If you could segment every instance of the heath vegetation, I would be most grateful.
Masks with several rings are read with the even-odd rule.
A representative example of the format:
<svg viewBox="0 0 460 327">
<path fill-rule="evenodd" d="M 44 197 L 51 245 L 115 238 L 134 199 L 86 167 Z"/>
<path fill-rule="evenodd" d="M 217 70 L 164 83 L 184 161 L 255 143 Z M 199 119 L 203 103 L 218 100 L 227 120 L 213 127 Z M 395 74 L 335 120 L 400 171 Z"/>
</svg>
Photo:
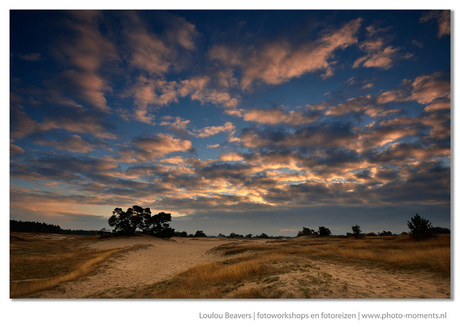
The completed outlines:
<svg viewBox="0 0 460 327">
<path fill-rule="evenodd" d="M 360 267 L 372 270 L 376 268 L 391 272 L 404 272 L 409 273 L 423 271 L 445 280 L 449 280 L 450 270 L 450 236 L 446 235 L 416 243 L 407 235 L 403 236 L 355 238 L 310 236 L 283 240 L 273 240 L 261 242 L 257 240 L 244 240 L 221 245 L 211 250 L 209 254 L 218 254 L 217 260 L 209 263 L 202 264 L 187 270 L 168 280 L 138 288 L 121 288 L 117 290 L 116 297 L 131 298 L 307 298 L 324 296 L 325 291 L 331 292 L 333 276 L 327 272 L 319 270 L 314 263 L 321 262 L 330 262 L 338 265 Z M 113 297 L 111 291 L 94 294 L 93 297 Z M 346 289 L 347 284 L 340 284 L 341 288 Z"/>
<path fill-rule="evenodd" d="M 351 269 L 349 274 L 341 277 L 345 281 L 357 271 L 378 271 L 382 273 L 403 273 L 409 276 L 424 273 L 424 279 L 437 279 L 444 285 L 450 285 L 451 259 L 450 244 L 450 234 L 444 234 L 442 229 L 432 227 L 430 222 L 417 214 L 407 222 L 410 232 L 398 235 L 389 232 L 364 234 L 359 225 L 351 226 L 352 232 L 349 236 L 332 236 L 329 229 L 321 225 L 317 231 L 304 227 L 295 238 L 269 238 L 264 232 L 258 237 L 244 236 L 233 233 L 228 237 L 208 238 L 202 230 L 192 235 L 170 239 L 174 232 L 169 226 L 170 214 L 160 213 L 152 216 L 150 210 L 135 206 L 126 212 L 117 208 L 109 221 L 116 231 L 107 238 L 107 233 L 91 236 L 10 232 L 10 297 L 40 297 L 37 292 L 89 275 L 98 267 L 97 274 L 104 274 L 104 268 L 99 264 L 118 254 L 124 254 L 123 260 L 129 259 L 130 251 L 152 246 L 135 242 L 128 246 L 122 246 L 116 241 L 135 237 L 137 228 L 142 229 L 144 239 L 168 242 L 168 253 L 149 254 L 150 260 L 161 260 L 161 255 L 179 255 L 179 246 L 194 247 L 193 240 L 209 240 L 199 256 L 208 258 L 198 265 L 189 259 L 187 265 L 169 259 L 169 269 L 175 272 L 174 276 L 134 286 L 124 286 L 122 281 L 113 289 L 92 290 L 86 297 L 105 298 L 273 298 L 347 297 L 348 282 L 338 280 L 337 271 Z M 111 247 L 90 247 L 89 244 L 99 244 L 110 240 L 115 241 Z M 137 255 L 143 267 L 152 267 L 141 256 Z M 449 295 L 450 286 L 440 296 Z M 133 270 L 138 270 L 139 266 L 135 263 Z M 338 267 L 333 275 L 332 267 Z M 157 273 L 157 267 L 149 273 Z M 34 228 L 44 226 L 33 224 Z M 156 243 L 155 248 L 163 243 Z M 160 235 L 167 237 L 161 240 Z"/>
</svg>

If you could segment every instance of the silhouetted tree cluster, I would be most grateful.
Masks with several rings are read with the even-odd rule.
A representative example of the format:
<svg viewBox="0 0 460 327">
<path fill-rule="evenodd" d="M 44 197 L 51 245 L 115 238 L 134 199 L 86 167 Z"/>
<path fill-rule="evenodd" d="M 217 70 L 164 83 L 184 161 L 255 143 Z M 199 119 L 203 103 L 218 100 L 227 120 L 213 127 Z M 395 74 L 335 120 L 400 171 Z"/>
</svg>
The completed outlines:
<svg viewBox="0 0 460 327">
<path fill-rule="evenodd" d="M 449 228 L 438 227 L 434 227 L 434 230 L 436 234 L 450 234 L 451 232 Z"/>
<path fill-rule="evenodd" d="M 362 233 L 361 228 L 359 225 L 355 225 L 353 226 L 352 227 L 353 237 L 357 239 L 363 238 L 366 235 Z"/>
<path fill-rule="evenodd" d="M 174 236 L 179 237 L 188 237 L 188 235 L 186 231 L 182 231 L 184 232 L 176 232 L 175 231 Z"/>
<path fill-rule="evenodd" d="M 298 232 L 297 237 L 304 236 L 315 235 L 319 234 L 317 232 L 312 229 L 304 227 L 303 228 L 302 230 Z"/>
<path fill-rule="evenodd" d="M 331 234 L 331 233 L 330 229 L 323 226 L 319 226 L 318 232 L 319 236 L 330 236 Z"/>
<path fill-rule="evenodd" d="M 121 235 L 127 235 L 134 234 L 138 229 L 147 234 L 158 237 L 167 238 L 174 236 L 174 229 L 170 228 L 169 223 L 171 220 L 171 214 L 162 212 L 155 215 L 152 215 L 149 208 L 143 208 L 139 206 L 132 206 L 134 207 L 128 208 L 126 212 L 119 208 L 115 208 L 111 217 L 110 217 L 108 222 L 111 227 L 115 227 L 113 233 Z"/>
<path fill-rule="evenodd" d="M 229 234 L 228 238 L 244 238 L 244 236 L 233 232 Z"/>
<path fill-rule="evenodd" d="M 260 235 L 256 235 L 250 234 L 244 235 L 231 232 L 227 237 L 225 234 L 220 233 L 219 232 L 218 237 L 225 238 L 239 238 L 250 239 L 254 238 L 271 239 L 278 239 L 285 238 L 282 236 L 270 236 L 265 233 L 261 233 Z"/>
<path fill-rule="evenodd" d="M 23 232 L 46 233 L 60 233 L 61 231 L 61 227 L 57 225 L 54 225 L 45 223 L 26 221 L 22 221 L 10 220 L 10 231 L 13 232 Z"/>
<path fill-rule="evenodd" d="M 414 239 L 415 240 L 421 240 L 426 239 L 437 236 L 435 228 L 433 228 L 430 221 L 422 217 L 417 214 L 415 214 L 407 224 L 410 231 L 409 233 L 410 237 Z"/>
<path fill-rule="evenodd" d="M 197 230 L 195 234 L 192 236 L 197 237 L 207 237 L 207 235 L 201 230 Z"/>
<path fill-rule="evenodd" d="M 101 234 L 101 232 L 96 230 L 84 230 L 80 229 L 76 230 L 66 229 L 61 229 L 60 234 L 75 235 L 96 235 Z"/>
<path fill-rule="evenodd" d="M 407 224 L 410 230 L 409 234 L 403 231 L 400 235 L 408 235 L 415 240 L 420 240 L 432 237 L 436 237 L 440 234 L 450 234 L 450 229 L 442 227 L 432 227 L 431 222 L 428 220 L 421 217 L 416 213 Z M 398 234 L 395 234 L 390 231 L 382 231 L 377 234 L 373 232 L 367 233 L 363 233 L 359 225 L 351 226 L 352 230 L 352 233 L 348 232 L 346 234 L 347 237 L 354 237 L 358 239 L 367 236 L 395 236 Z M 303 236 L 316 235 L 323 236 L 327 236 L 331 235 L 331 231 L 327 228 L 323 226 L 319 226 L 318 232 L 309 228 L 303 227 L 301 231 L 298 232 L 297 237 Z"/>
<path fill-rule="evenodd" d="M 319 226 L 318 231 L 315 231 L 312 229 L 304 227 L 303 228 L 302 230 L 298 232 L 297 237 L 304 236 L 314 235 L 325 236 L 330 236 L 331 234 L 331 233 L 330 229 L 323 226 Z"/>
</svg>

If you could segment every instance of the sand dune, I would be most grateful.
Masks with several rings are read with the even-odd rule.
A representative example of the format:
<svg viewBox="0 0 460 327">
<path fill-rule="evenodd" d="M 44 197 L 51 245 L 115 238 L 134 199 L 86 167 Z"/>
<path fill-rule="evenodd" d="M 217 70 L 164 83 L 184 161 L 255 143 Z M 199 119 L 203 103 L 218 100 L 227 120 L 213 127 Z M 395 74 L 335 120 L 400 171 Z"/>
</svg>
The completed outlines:
<svg viewBox="0 0 460 327">
<path fill-rule="evenodd" d="M 135 250 L 118 255 L 104 263 L 91 274 L 77 280 L 63 284 L 53 289 L 36 293 L 33 297 L 50 298 L 123 297 L 123 293 L 117 294 L 117 290 L 133 289 L 166 280 L 187 269 L 198 264 L 220 259 L 217 254 L 209 250 L 219 245 L 235 241 L 217 238 L 175 238 L 168 240 L 160 239 L 144 236 L 133 237 L 110 239 L 89 243 L 88 247 L 103 250 L 136 246 Z M 379 268 L 361 267 L 339 263 L 326 262 L 319 260 L 313 262 L 312 268 L 328 277 L 327 282 L 317 287 L 318 293 L 312 297 L 321 298 L 450 298 L 450 283 L 448 279 L 437 277 L 427 272 L 411 272 L 389 271 Z M 292 272 L 279 276 L 278 284 L 288 288 L 294 285 L 297 277 L 301 272 Z M 249 241 L 265 243 L 265 240 L 253 240 Z M 252 287 L 250 282 L 244 287 Z"/>
<path fill-rule="evenodd" d="M 93 274 L 82 279 L 64 284 L 55 289 L 35 294 L 42 298 L 84 298 L 96 293 L 105 291 L 120 287 L 126 288 L 143 286 L 164 280 L 172 277 L 176 274 L 200 263 L 215 260 L 215 255 L 205 253 L 210 249 L 221 244 L 230 242 L 226 239 L 188 238 L 180 238 L 167 240 L 146 236 L 135 236 L 137 237 L 117 238 L 94 242 L 88 246 L 95 249 L 103 250 L 128 247 L 139 245 L 144 247 L 121 255 L 107 262 Z"/>
</svg>

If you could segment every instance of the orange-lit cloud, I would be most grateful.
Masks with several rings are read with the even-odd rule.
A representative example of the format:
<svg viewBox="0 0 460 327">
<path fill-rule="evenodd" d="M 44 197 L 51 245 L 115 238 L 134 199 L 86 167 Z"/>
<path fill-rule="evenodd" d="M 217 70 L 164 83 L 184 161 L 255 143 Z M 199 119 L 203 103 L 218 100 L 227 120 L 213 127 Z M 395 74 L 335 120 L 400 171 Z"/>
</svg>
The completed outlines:
<svg viewBox="0 0 460 327">
<path fill-rule="evenodd" d="M 71 13 L 72 19 L 68 20 L 67 24 L 76 34 L 75 38 L 66 40 L 61 46 L 55 48 L 56 54 L 64 60 L 68 60 L 73 65 L 77 68 L 87 72 L 97 72 L 104 63 L 111 62 L 119 60 L 119 56 L 113 43 L 99 32 L 98 25 L 98 20 L 102 18 L 102 13 L 95 11 L 76 11 Z"/>
<path fill-rule="evenodd" d="M 435 74 L 418 76 L 412 83 L 413 90 L 412 91 L 412 99 L 413 99 L 422 104 L 429 104 L 435 100 L 445 98 L 450 99 L 450 81 L 444 78 L 443 74 L 439 73 L 433 73 Z"/>
<path fill-rule="evenodd" d="M 131 142 L 132 147 L 126 147 L 121 152 L 124 156 L 128 156 L 138 161 L 146 161 L 165 156 L 167 154 L 177 152 L 185 152 L 193 150 L 191 141 L 187 140 L 176 139 L 172 135 L 164 134 L 157 134 L 151 137 L 137 138 Z"/>
<path fill-rule="evenodd" d="M 227 110 L 226 113 L 234 116 L 242 117 L 245 121 L 254 122 L 262 124 L 274 125 L 282 123 L 295 126 L 307 124 L 317 121 L 320 117 L 317 115 L 307 114 L 303 112 L 297 111 L 287 111 L 280 109 L 252 109 L 250 110 L 235 109 L 231 110 Z"/>
<path fill-rule="evenodd" d="M 368 68 L 375 68 L 388 69 L 392 67 L 396 60 L 411 58 L 412 54 L 408 53 L 403 53 L 401 48 L 390 45 L 383 38 L 378 36 L 382 31 L 382 29 L 378 29 L 372 25 L 367 27 L 368 35 L 368 39 L 360 44 L 359 46 L 361 50 L 367 53 L 366 55 L 356 59 L 353 65 L 353 68 L 357 68 L 361 66 Z"/>
<path fill-rule="evenodd" d="M 195 136 L 200 137 L 198 138 L 203 138 L 218 134 L 219 133 L 225 132 L 230 133 L 234 131 L 235 130 L 235 126 L 230 122 L 226 122 L 224 125 L 220 126 L 208 126 L 194 132 Z"/>
<path fill-rule="evenodd" d="M 432 11 L 423 15 L 420 19 L 420 23 L 425 23 L 435 19 L 438 24 L 438 36 L 439 38 L 445 35 L 450 35 L 451 31 L 451 29 L 450 24 L 451 26 L 450 17 L 450 11 L 446 10 L 442 11 Z"/>
<path fill-rule="evenodd" d="M 297 45 L 292 44 L 285 40 L 278 41 L 265 44 L 260 51 L 256 51 L 251 47 L 245 47 L 235 48 L 224 45 L 215 46 L 211 50 L 209 54 L 211 58 L 231 67 L 239 67 L 242 71 L 241 86 L 244 90 L 256 81 L 261 81 L 268 84 L 272 84 L 276 85 L 302 75 L 308 72 L 323 71 L 326 77 L 332 74 L 332 60 L 335 51 L 346 48 L 351 45 L 357 43 L 357 39 L 356 34 L 361 24 L 361 19 L 356 19 L 349 22 L 339 29 L 330 32 L 325 34 L 316 40 Z"/>
<path fill-rule="evenodd" d="M 101 110 L 105 111 L 109 110 L 104 92 L 110 92 L 111 88 L 104 79 L 99 76 L 99 75 L 92 72 L 81 72 L 73 70 L 70 70 L 63 73 L 63 76 L 71 85 L 75 95 L 79 100 L 89 103 L 95 107 Z"/>
<path fill-rule="evenodd" d="M 69 137 L 58 139 L 60 140 L 38 140 L 34 143 L 44 146 L 48 146 L 52 147 L 56 149 L 68 151 L 78 153 L 87 153 L 92 151 L 96 149 L 96 144 L 88 142 L 88 141 L 83 139 L 80 135 L 71 135 Z"/>
</svg>

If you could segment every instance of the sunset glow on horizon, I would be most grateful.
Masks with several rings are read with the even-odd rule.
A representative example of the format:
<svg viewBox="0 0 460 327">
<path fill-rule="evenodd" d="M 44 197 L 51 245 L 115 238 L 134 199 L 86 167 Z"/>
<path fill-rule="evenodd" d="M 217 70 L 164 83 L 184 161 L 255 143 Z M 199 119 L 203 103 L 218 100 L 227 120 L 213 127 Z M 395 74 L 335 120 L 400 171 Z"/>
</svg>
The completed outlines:
<svg viewBox="0 0 460 327">
<path fill-rule="evenodd" d="M 10 15 L 10 178 L 10 219 L 51 223 L 73 229 L 94 229 L 109 228 L 107 221 L 115 207 L 127 208 L 136 205 L 173 214 L 171 228 L 192 233 L 200 229 L 209 235 L 237 233 L 295 236 L 302 227 L 326 226 L 335 234 L 346 234 L 357 223 L 364 232 L 391 231 L 397 233 L 407 231 L 406 222 L 416 213 L 430 220 L 434 226 L 451 228 L 451 52 L 450 11 L 401 10 L 387 11 L 312 11 L 306 10 L 230 11 L 31 11 L 11 10 Z"/>
</svg>

